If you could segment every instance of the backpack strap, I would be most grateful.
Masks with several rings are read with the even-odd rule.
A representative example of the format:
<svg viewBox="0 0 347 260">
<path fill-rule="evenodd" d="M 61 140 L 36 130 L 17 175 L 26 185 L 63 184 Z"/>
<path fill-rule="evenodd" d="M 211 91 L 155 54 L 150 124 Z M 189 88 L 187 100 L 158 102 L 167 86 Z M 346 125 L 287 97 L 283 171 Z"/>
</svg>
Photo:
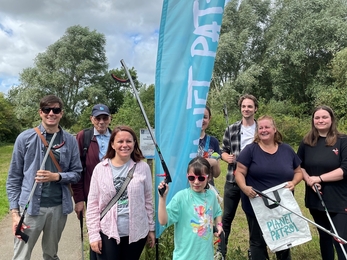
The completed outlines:
<svg viewBox="0 0 347 260">
<path fill-rule="evenodd" d="M 88 149 L 90 145 L 92 138 L 93 140 L 94 134 L 94 128 L 92 127 L 93 128 L 88 128 L 83 130 L 83 151 L 81 159 L 81 161 L 83 168 L 83 169 L 85 173 L 86 163 L 86 157 Z"/>
</svg>

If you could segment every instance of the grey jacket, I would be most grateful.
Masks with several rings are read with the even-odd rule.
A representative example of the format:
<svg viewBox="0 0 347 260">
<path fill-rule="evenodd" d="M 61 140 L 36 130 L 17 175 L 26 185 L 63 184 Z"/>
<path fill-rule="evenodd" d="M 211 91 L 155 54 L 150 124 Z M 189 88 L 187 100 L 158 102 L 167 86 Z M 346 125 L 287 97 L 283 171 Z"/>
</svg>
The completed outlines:
<svg viewBox="0 0 347 260">
<path fill-rule="evenodd" d="M 34 184 L 36 173 L 39 170 L 45 154 L 45 150 L 44 145 L 34 129 L 28 129 L 20 134 L 17 138 L 14 147 L 12 158 L 10 165 L 6 186 L 8 198 L 10 205 L 10 209 L 22 207 L 23 209 L 28 201 L 29 195 Z M 59 163 L 63 172 L 60 173 L 62 179 L 58 182 L 62 184 L 62 200 L 63 214 L 67 215 L 73 211 L 72 197 L 68 185 L 70 183 L 76 183 L 79 181 L 82 168 L 79 156 L 79 152 L 77 142 L 74 136 L 61 129 L 62 133 L 60 143 L 65 142 L 65 143 L 60 149 L 60 159 Z M 31 200 L 27 211 L 29 215 L 39 215 L 41 193 L 42 189 L 42 183 L 38 183 L 35 191 Z M 39 128 L 41 132 L 44 132 L 44 128 L 41 124 Z"/>
</svg>

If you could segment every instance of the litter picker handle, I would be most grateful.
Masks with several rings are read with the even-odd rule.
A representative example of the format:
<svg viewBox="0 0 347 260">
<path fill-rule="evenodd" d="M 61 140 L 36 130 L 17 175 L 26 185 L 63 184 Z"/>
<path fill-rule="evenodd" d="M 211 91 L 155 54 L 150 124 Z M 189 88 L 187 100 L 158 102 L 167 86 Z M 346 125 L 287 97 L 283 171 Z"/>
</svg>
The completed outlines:
<svg viewBox="0 0 347 260">
<path fill-rule="evenodd" d="M 171 182 L 172 181 L 166 164 L 164 160 L 162 160 L 162 166 L 164 170 L 165 176 L 164 182 L 167 184 Z M 158 189 L 158 191 L 160 195 L 160 196 L 164 196 L 163 195 L 166 189 L 166 186 L 162 187 L 164 188 Z"/>
<path fill-rule="evenodd" d="M 314 183 L 314 187 L 317 194 L 320 200 L 323 207 L 326 208 L 324 201 L 321 195 L 317 185 L 315 184 Z"/>
<path fill-rule="evenodd" d="M 227 105 L 225 104 L 224 103 L 223 112 L 226 122 L 226 124 L 228 131 L 229 140 L 230 150 L 229 154 L 233 154 L 232 149 L 231 135 L 230 131 L 229 122 L 227 109 Z"/>
<path fill-rule="evenodd" d="M 22 233 L 21 229 L 24 219 L 24 215 L 23 213 L 22 217 L 21 217 L 16 229 L 15 235 L 20 235 L 22 240 L 26 243 L 28 242 L 29 236 L 23 232 Z"/>
</svg>

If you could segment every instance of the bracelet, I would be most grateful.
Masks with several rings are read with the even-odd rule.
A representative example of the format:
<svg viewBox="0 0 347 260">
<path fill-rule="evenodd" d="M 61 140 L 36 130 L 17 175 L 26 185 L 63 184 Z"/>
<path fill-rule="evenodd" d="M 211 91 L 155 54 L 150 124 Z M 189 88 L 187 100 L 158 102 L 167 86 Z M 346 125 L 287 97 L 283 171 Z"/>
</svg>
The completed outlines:
<svg viewBox="0 0 347 260">
<path fill-rule="evenodd" d="M 321 177 L 322 176 L 318 176 L 321 182 L 323 183 L 324 182 Z"/>
<path fill-rule="evenodd" d="M 223 227 L 222 226 L 224 225 L 220 222 L 216 224 L 218 225 L 217 226 Z"/>
<path fill-rule="evenodd" d="M 14 213 L 19 213 L 19 210 L 11 210 L 12 215 Z"/>
</svg>

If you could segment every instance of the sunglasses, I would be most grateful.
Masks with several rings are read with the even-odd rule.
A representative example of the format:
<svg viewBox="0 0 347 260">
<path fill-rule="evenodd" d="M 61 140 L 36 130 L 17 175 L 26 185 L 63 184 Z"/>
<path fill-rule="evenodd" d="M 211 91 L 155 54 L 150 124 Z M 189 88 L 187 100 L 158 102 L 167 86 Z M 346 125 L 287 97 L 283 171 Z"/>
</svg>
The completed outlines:
<svg viewBox="0 0 347 260">
<path fill-rule="evenodd" d="M 110 117 L 108 116 L 97 116 L 99 117 L 95 117 L 93 118 L 97 121 L 101 121 L 101 120 L 105 121 L 109 120 Z"/>
<path fill-rule="evenodd" d="M 205 181 L 208 177 L 208 175 L 203 175 L 199 176 L 195 175 L 187 175 L 188 180 L 191 181 L 195 181 L 197 178 L 199 182 L 201 182 Z"/>
<path fill-rule="evenodd" d="M 59 108 L 54 107 L 52 108 L 48 107 L 44 107 L 40 109 L 42 110 L 41 111 L 46 114 L 49 114 L 51 110 L 52 111 L 53 111 L 54 114 L 58 114 L 61 113 L 62 109 L 58 107 Z"/>
</svg>

